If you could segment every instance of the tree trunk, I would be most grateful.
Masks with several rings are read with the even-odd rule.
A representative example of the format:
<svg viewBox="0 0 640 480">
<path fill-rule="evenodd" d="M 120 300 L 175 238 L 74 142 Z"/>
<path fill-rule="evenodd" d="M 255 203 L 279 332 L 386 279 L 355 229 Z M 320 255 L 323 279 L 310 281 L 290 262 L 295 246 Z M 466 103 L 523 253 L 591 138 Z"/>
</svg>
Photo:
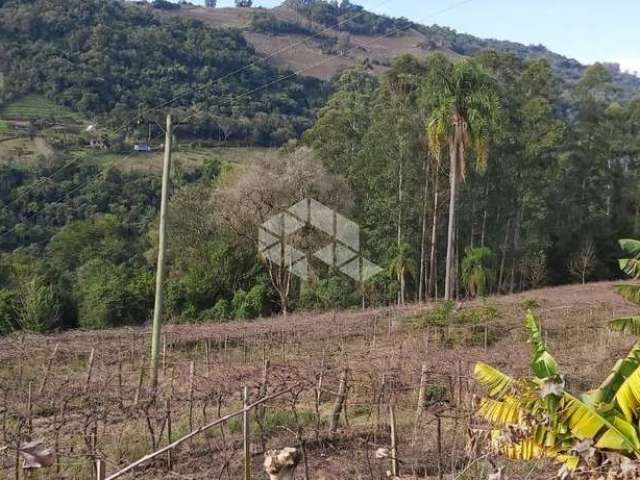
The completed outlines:
<svg viewBox="0 0 640 480">
<path fill-rule="evenodd" d="M 426 241 L 427 219 L 427 214 L 428 210 L 427 205 L 430 169 L 429 168 L 430 163 L 428 155 L 425 155 L 425 180 L 423 194 L 423 215 L 422 222 L 421 243 L 420 264 L 420 268 L 418 290 L 418 303 L 422 303 L 425 298 L 426 281 L 425 277 L 426 271 Z"/>
<path fill-rule="evenodd" d="M 515 285 L 516 281 L 515 277 L 516 273 L 516 266 L 518 258 L 519 244 L 519 239 L 521 216 L 522 216 L 521 209 L 519 209 L 516 216 L 516 221 L 514 230 L 513 247 L 514 252 L 514 256 L 512 264 L 512 270 L 510 286 L 510 293 L 514 293 Z"/>
<path fill-rule="evenodd" d="M 403 172 L 402 155 L 403 149 L 401 141 L 400 148 L 400 158 L 398 168 L 398 207 L 397 230 L 397 240 L 398 254 L 400 250 L 402 239 L 402 213 L 403 191 Z M 398 293 L 398 305 L 402 305 L 404 302 L 403 297 L 402 284 L 403 282 L 402 273 L 399 269 L 398 273 L 399 277 L 398 279 L 401 286 L 400 290 Z"/>
<path fill-rule="evenodd" d="M 503 284 L 504 272 L 506 260 L 506 255 L 508 247 L 508 242 L 510 230 L 511 223 L 511 219 L 509 219 L 506 226 L 505 233 L 504 242 L 502 246 L 502 255 L 499 274 L 497 287 L 498 291 L 502 290 Z"/>
<path fill-rule="evenodd" d="M 454 264 L 455 260 L 454 249 L 454 239 L 455 233 L 456 213 L 458 165 L 458 147 L 457 140 L 459 135 L 456 130 L 454 138 L 450 140 L 450 170 L 449 174 L 450 182 L 450 195 L 449 216 L 447 246 L 446 271 L 445 276 L 445 290 L 444 299 L 449 301 L 454 293 Z"/>
<path fill-rule="evenodd" d="M 485 246 L 486 236 L 486 232 L 488 213 L 488 202 L 489 188 L 488 183 L 485 188 L 483 202 L 483 216 L 481 230 L 481 234 L 480 245 L 483 249 Z"/>
<path fill-rule="evenodd" d="M 439 189 L 438 168 L 436 168 L 434 174 L 434 196 L 433 215 L 431 236 L 430 255 L 429 263 L 430 269 L 426 295 L 432 298 L 435 294 L 434 288 L 437 280 L 436 275 L 437 270 L 436 257 L 438 213 L 439 205 Z"/>
</svg>

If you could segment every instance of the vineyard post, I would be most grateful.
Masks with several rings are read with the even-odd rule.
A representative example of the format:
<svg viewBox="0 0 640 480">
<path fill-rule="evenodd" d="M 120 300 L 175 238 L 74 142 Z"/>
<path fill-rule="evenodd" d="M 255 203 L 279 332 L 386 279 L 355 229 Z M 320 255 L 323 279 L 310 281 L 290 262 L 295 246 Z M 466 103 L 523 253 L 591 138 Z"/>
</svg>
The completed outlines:
<svg viewBox="0 0 640 480">
<path fill-rule="evenodd" d="M 193 430 L 193 411 L 194 389 L 195 365 L 194 361 L 190 361 L 189 385 L 189 392 L 188 396 L 189 408 L 189 431 L 192 432 Z"/>
<path fill-rule="evenodd" d="M 92 347 L 89 357 L 87 369 L 87 373 L 85 383 L 84 390 L 85 394 L 88 390 L 91 380 L 93 369 L 95 357 L 95 349 L 93 348 Z"/>
<path fill-rule="evenodd" d="M 426 393 L 427 371 L 427 364 L 423 362 L 422 366 L 420 378 L 420 382 L 418 396 L 418 401 L 416 410 L 416 414 L 414 430 L 414 435 L 413 442 L 415 446 L 417 440 L 419 424 L 426 402 Z"/>
<path fill-rule="evenodd" d="M 166 404 L 167 428 L 167 438 L 168 444 L 172 444 L 172 428 L 171 405 L 171 400 L 167 397 Z M 173 465 L 172 450 L 168 450 L 167 455 L 167 466 L 169 471 L 172 471 Z"/>
<path fill-rule="evenodd" d="M 340 415 L 343 409 L 343 406 L 346 394 L 347 368 L 343 369 L 341 374 L 340 381 L 336 398 L 333 410 L 331 415 L 330 422 L 330 430 L 333 434 L 338 428 Z"/>
<path fill-rule="evenodd" d="M 52 365 L 59 348 L 59 344 L 57 342 L 53 350 L 53 351 L 49 357 L 46 368 L 44 373 L 42 382 L 39 389 L 39 395 L 42 395 L 47 383 Z"/>
<path fill-rule="evenodd" d="M 244 475 L 243 480 L 251 480 L 251 459 L 250 436 L 250 430 L 249 419 L 250 421 L 248 406 L 248 388 L 245 384 L 243 392 L 243 405 L 244 409 L 243 414 L 243 433 L 244 467 Z"/>
<path fill-rule="evenodd" d="M 97 459 L 96 462 L 96 476 L 97 480 L 104 480 L 106 477 L 106 467 L 105 462 L 101 459 Z"/>
<path fill-rule="evenodd" d="M 391 434 L 391 469 L 392 477 L 394 478 L 398 477 L 399 473 L 398 462 L 398 456 L 396 422 L 395 409 L 393 404 L 389 404 L 389 419 Z"/>
</svg>

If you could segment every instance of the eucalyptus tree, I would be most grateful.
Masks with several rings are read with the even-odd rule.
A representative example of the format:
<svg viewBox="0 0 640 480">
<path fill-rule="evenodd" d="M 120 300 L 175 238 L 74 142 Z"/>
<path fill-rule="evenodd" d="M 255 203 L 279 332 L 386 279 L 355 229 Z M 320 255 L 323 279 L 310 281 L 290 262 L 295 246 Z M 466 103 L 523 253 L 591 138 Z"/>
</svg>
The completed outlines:
<svg viewBox="0 0 640 480">
<path fill-rule="evenodd" d="M 455 257 L 454 248 L 456 225 L 456 206 L 458 195 L 458 186 L 465 179 L 469 152 L 475 155 L 475 166 L 480 172 L 486 168 L 491 137 L 499 123 L 500 103 L 494 79 L 475 60 L 465 60 L 455 64 L 443 60 L 432 62 L 432 68 L 428 71 L 424 92 L 431 113 L 427 121 L 427 134 L 429 147 L 436 157 L 440 156 L 445 144 L 449 154 L 450 195 L 445 288 L 445 299 L 451 299 L 455 288 Z"/>
</svg>

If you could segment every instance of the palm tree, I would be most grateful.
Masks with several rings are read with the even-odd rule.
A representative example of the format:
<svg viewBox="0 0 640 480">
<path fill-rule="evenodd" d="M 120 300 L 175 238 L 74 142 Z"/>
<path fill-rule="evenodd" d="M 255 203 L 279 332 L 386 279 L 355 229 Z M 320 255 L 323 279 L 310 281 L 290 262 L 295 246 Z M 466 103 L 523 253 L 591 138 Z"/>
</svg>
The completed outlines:
<svg viewBox="0 0 640 480">
<path fill-rule="evenodd" d="M 468 247 L 465 251 L 465 255 L 462 264 L 462 278 L 464 286 L 471 297 L 483 296 L 487 294 L 490 289 L 493 278 L 493 265 L 495 256 L 489 248 L 485 247 L 475 247 L 477 248 Z"/>
<path fill-rule="evenodd" d="M 455 287 L 454 268 L 454 238 L 456 223 L 457 186 L 464 179 L 466 174 L 466 163 L 468 150 L 475 154 L 477 170 L 482 172 L 486 167 L 488 155 L 488 146 L 491 133 L 497 125 L 500 108 L 496 87 L 493 78 L 481 68 L 477 61 L 467 60 L 454 64 L 450 63 L 444 56 L 436 56 L 431 61 L 425 89 L 425 102 L 431 112 L 427 125 L 427 134 L 429 147 L 436 157 L 440 156 L 443 144 L 447 145 L 450 162 L 450 202 L 448 232 L 445 290 L 445 299 L 451 299 Z"/>
<path fill-rule="evenodd" d="M 406 300 L 406 281 L 408 276 L 413 276 L 415 273 L 415 266 L 412 259 L 410 246 L 406 242 L 401 242 L 395 253 L 395 255 L 391 260 L 389 267 L 390 272 L 395 275 L 399 282 L 398 305 L 404 305 Z"/>
</svg>

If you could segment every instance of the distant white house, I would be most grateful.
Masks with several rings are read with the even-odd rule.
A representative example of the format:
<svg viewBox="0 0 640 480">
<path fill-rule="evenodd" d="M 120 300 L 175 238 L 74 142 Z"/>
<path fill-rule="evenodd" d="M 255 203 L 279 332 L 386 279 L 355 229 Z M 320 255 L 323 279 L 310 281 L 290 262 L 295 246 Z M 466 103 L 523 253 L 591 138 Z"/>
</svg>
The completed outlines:
<svg viewBox="0 0 640 480">
<path fill-rule="evenodd" d="M 217 0 L 205 0 L 205 6 L 208 8 L 216 8 L 217 4 Z"/>
<path fill-rule="evenodd" d="M 134 148 L 133 146 L 134 151 L 139 152 L 149 152 L 151 151 L 151 147 L 149 144 L 145 143 L 140 143 L 142 144 L 134 144 Z"/>
</svg>

